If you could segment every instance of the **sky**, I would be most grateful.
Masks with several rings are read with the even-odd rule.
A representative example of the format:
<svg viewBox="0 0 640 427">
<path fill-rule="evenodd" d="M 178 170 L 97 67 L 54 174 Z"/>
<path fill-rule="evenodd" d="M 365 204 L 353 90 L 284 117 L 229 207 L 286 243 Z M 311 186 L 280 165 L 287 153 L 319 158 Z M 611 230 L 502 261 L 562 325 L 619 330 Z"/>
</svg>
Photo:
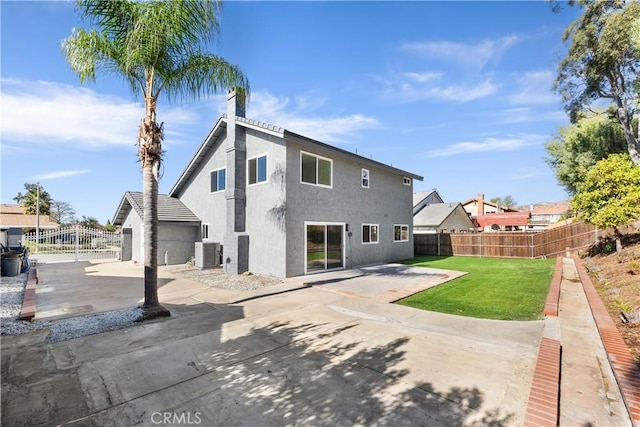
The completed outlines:
<svg viewBox="0 0 640 427">
<path fill-rule="evenodd" d="M 222 7 L 220 32 L 211 52 L 242 68 L 252 85 L 246 116 L 345 149 L 424 177 L 424 182 L 414 181 L 414 191 L 436 190 L 446 202 L 462 202 L 482 193 L 487 198 L 511 196 L 520 205 L 564 200 L 568 197 L 545 162 L 545 144 L 568 121 L 559 96 L 551 89 L 559 63 L 567 51 L 561 34 L 580 12 L 567 7 L 555 14 L 547 1 L 283 2 L 226 1 Z M 54 200 L 68 202 L 79 216 L 95 217 L 103 224 L 112 219 L 125 191 L 142 191 L 142 176 L 137 159 L 136 138 L 144 110 L 142 102 L 131 94 L 126 83 L 114 75 L 99 75 L 95 83 L 82 85 L 61 54 L 60 44 L 77 27 L 89 28 L 76 14 L 73 1 L 1 1 L 0 9 L 1 202 L 10 204 L 26 183 L 39 183 Z M 159 190 L 166 195 L 226 107 L 225 93 L 187 104 L 159 101 L 157 113 L 165 128 L 164 159 Z"/>
</svg>

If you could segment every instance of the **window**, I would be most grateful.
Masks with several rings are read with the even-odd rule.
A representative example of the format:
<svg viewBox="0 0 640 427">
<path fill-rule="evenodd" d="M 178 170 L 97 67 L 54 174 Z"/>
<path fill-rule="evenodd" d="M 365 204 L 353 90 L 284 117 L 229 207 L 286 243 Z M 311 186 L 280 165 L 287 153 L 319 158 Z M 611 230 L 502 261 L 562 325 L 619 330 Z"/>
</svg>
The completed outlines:
<svg viewBox="0 0 640 427">
<path fill-rule="evenodd" d="M 378 243 L 378 224 L 362 224 L 362 244 L 371 244 Z"/>
<path fill-rule="evenodd" d="M 362 169 L 362 187 L 365 188 L 369 188 L 369 170 L 367 169 Z"/>
<path fill-rule="evenodd" d="M 226 168 L 222 168 L 217 170 L 211 171 L 210 178 L 210 192 L 212 193 L 225 190 L 226 188 Z"/>
<path fill-rule="evenodd" d="M 408 235 L 408 225 L 394 225 L 394 241 L 397 242 L 402 242 L 407 241 L 409 240 Z"/>
<path fill-rule="evenodd" d="M 403 177 L 403 184 L 409 186 L 411 185 L 411 178 L 407 177 Z"/>
<path fill-rule="evenodd" d="M 301 153 L 301 182 L 309 184 L 328 187 L 332 187 L 332 160 L 318 156 L 302 152 Z"/>
<path fill-rule="evenodd" d="M 201 224 L 201 230 L 202 240 L 207 240 L 209 237 L 209 225 L 205 223 Z"/>
<path fill-rule="evenodd" d="M 248 184 L 251 185 L 259 183 L 267 182 L 267 155 L 257 157 L 248 160 Z"/>
</svg>

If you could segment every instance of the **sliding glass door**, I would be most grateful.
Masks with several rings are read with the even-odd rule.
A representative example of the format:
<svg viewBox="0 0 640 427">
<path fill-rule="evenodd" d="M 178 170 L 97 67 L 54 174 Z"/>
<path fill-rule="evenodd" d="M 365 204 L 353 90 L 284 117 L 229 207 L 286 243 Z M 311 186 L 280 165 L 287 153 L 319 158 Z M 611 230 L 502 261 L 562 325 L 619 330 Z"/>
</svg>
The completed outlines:
<svg viewBox="0 0 640 427">
<path fill-rule="evenodd" d="M 344 232 L 345 224 L 336 224 L 306 223 L 306 273 L 322 271 L 344 267 L 344 253 L 343 248 Z"/>
</svg>

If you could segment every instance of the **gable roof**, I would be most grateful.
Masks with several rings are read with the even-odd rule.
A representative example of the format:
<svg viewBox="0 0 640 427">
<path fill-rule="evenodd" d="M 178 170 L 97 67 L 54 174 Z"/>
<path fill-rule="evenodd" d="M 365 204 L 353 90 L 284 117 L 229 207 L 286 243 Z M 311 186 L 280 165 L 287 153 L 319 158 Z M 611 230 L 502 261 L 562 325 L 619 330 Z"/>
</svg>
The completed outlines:
<svg viewBox="0 0 640 427">
<path fill-rule="evenodd" d="M 2 229 L 11 228 L 34 228 L 39 224 L 39 228 L 56 228 L 60 226 L 58 223 L 51 221 L 49 215 L 40 214 L 38 219 L 36 214 L 25 214 L 21 205 L 3 204 L 0 207 L 0 225 Z"/>
<path fill-rule="evenodd" d="M 459 206 L 461 207 L 460 203 L 435 203 L 424 206 L 421 210 L 418 224 L 414 223 L 414 226 L 418 225 L 422 227 L 439 227 Z"/>
<path fill-rule="evenodd" d="M 355 160 L 368 165 L 382 169 L 417 180 L 422 181 L 423 177 L 394 167 L 321 142 L 287 130 L 283 128 L 243 117 L 235 116 L 236 124 L 249 129 L 257 130 L 264 133 L 281 138 L 285 141 L 289 140 L 305 146 L 331 154 L 335 154 Z M 226 136 L 227 115 L 223 114 L 217 121 L 171 189 L 168 194 L 169 197 L 179 197 L 182 191 L 189 182 L 194 173 L 198 171 L 199 167 L 208 156 L 211 149 Z"/>
<path fill-rule="evenodd" d="M 417 192 L 413 194 L 413 214 L 415 215 L 419 212 L 426 206 L 431 203 L 422 203 L 428 198 L 433 195 L 439 202 L 431 202 L 434 203 L 444 203 L 444 202 L 438 192 L 434 189 L 435 190 L 421 192 Z"/>
<path fill-rule="evenodd" d="M 158 194 L 158 221 L 177 222 L 188 222 L 199 223 L 200 219 L 188 208 L 179 200 L 166 195 Z M 113 218 L 112 224 L 117 225 L 121 225 L 126 216 L 132 208 L 142 219 L 143 215 L 143 192 L 125 192 L 125 193 Z"/>
</svg>

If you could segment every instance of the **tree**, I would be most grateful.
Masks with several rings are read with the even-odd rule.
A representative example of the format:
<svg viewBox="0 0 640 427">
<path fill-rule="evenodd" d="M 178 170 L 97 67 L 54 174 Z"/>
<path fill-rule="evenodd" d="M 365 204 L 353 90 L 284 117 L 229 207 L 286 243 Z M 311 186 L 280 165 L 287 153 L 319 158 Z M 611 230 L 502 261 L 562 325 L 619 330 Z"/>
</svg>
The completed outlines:
<svg viewBox="0 0 640 427">
<path fill-rule="evenodd" d="M 555 86 L 564 99 L 565 107 L 573 121 L 578 113 L 587 108 L 595 101 L 601 99 L 610 99 L 615 106 L 615 115 L 622 125 L 628 153 L 634 163 L 640 164 L 640 129 L 634 132 L 632 120 L 638 111 L 638 96 L 640 81 L 638 75 L 640 64 L 640 49 L 636 43 L 638 23 L 640 16 L 640 3 L 636 1 L 612 0 L 570 0 L 569 4 L 578 5 L 584 9 L 584 14 L 566 28 L 562 38 L 564 42 L 570 41 L 568 56 L 561 61 Z"/>
<path fill-rule="evenodd" d="M 503 198 L 499 197 L 495 197 L 489 200 L 491 202 L 501 206 L 507 207 L 511 207 L 517 204 L 516 200 L 510 195 L 508 195 Z"/>
<path fill-rule="evenodd" d="M 68 202 L 53 200 L 50 205 L 50 219 L 55 222 L 59 223 L 61 225 L 67 225 L 73 223 L 75 220 L 75 211 Z"/>
<path fill-rule="evenodd" d="M 81 220 L 78 221 L 78 225 L 88 228 L 100 229 L 103 228 L 97 219 L 97 218 L 91 216 L 87 217 L 88 216 L 83 216 Z"/>
<path fill-rule="evenodd" d="M 556 135 L 544 145 L 548 156 L 544 160 L 554 170 L 557 180 L 571 196 L 575 195 L 578 186 L 585 178 L 587 172 L 596 162 L 605 158 L 611 154 L 627 152 L 623 126 L 614 116 L 613 111 L 598 113 L 585 112 L 576 118 L 575 122 L 567 126 L 561 127 Z"/>
<path fill-rule="evenodd" d="M 584 181 L 578 185 L 578 191 L 571 201 L 572 206 L 580 218 L 601 228 L 613 227 L 616 240 L 616 247 L 619 252 L 621 248 L 621 238 L 618 226 L 628 223 L 640 218 L 640 167 L 632 162 L 629 155 L 625 154 L 613 154 L 604 159 L 597 162 L 588 172 Z"/>
<path fill-rule="evenodd" d="M 39 198 L 39 213 L 42 215 L 49 215 L 50 211 L 50 206 L 52 201 L 49 193 L 38 184 L 33 184 L 25 183 L 24 187 L 26 191 L 24 195 L 20 192 L 12 199 L 14 200 L 23 207 L 24 213 L 30 215 L 35 215 L 37 210 L 36 206 Z"/>
<path fill-rule="evenodd" d="M 111 219 L 108 219 L 106 225 L 104 226 L 104 230 L 107 231 L 112 232 L 116 231 L 116 226 L 111 223 L 110 220 Z"/>
<path fill-rule="evenodd" d="M 67 60 L 82 82 L 95 81 L 97 71 L 120 76 L 128 83 L 133 94 L 144 99 L 145 113 L 139 128 L 138 143 L 138 157 L 141 164 L 143 180 L 144 279 L 145 299 L 140 320 L 169 315 L 169 311 L 159 303 L 157 287 L 158 253 L 158 211 L 158 178 L 162 157 L 163 123 L 158 123 L 156 116 L 157 103 L 161 95 L 169 101 L 175 100 L 190 101 L 237 85 L 248 94 L 249 88 L 248 80 L 239 68 L 208 52 L 207 47 L 215 38 L 219 29 L 218 15 L 221 3 L 217 1 L 177 0 L 137 2 L 129 0 L 78 0 L 77 5 L 81 16 L 97 27 L 88 32 L 83 29 L 75 29 L 71 36 L 62 42 L 63 51 Z"/>
</svg>

